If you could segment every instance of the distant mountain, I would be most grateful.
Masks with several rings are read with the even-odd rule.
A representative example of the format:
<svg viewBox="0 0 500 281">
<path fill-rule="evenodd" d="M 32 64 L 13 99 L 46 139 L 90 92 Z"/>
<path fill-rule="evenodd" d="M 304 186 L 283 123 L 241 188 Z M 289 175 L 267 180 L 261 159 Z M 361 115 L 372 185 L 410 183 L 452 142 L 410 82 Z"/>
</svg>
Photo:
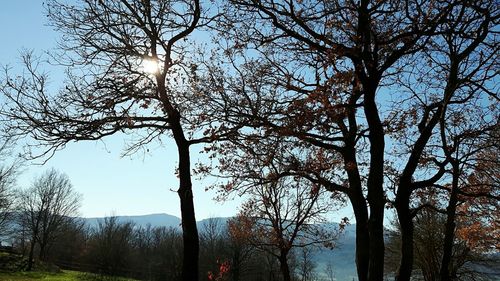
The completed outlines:
<svg viewBox="0 0 500 281">
<path fill-rule="evenodd" d="M 116 216 L 118 221 L 122 223 L 127 222 L 133 222 L 137 226 L 141 227 L 145 227 L 150 224 L 153 227 L 158 227 L 162 226 L 166 227 L 181 228 L 181 219 L 175 216 L 166 214 L 150 214 L 148 215 L 126 216 Z M 95 218 L 83 218 L 87 225 L 91 227 L 97 226 L 99 222 L 103 222 L 105 218 L 99 217 Z"/>
<path fill-rule="evenodd" d="M 231 218 L 229 217 L 214 217 L 216 218 L 211 218 L 198 221 L 197 223 L 197 227 L 199 232 L 203 231 L 212 221 L 218 225 L 224 227 L 226 226 L 228 221 Z"/>
<path fill-rule="evenodd" d="M 140 227 L 144 227 L 150 225 L 153 227 L 171 227 L 181 229 L 181 219 L 175 216 L 166 214 L 151 214 L 147 215 L 127 216 L 116 216 L 117 220 L 122 223 L 127 222 L 131 222 Z M 218 217 L 214 218 L 211 218 L 198 221 L 197 226 L 201 232 L 206 225 L 213 221 L 221 226 L 225 226 L 229 218 L 225 217 Z M 93 218 L 82 218 L 86 224 L 92 227 L 97 226 L 99 222 L 103 222 L 105 218 L 101 217 L 95 217 Z"/>
</svg>

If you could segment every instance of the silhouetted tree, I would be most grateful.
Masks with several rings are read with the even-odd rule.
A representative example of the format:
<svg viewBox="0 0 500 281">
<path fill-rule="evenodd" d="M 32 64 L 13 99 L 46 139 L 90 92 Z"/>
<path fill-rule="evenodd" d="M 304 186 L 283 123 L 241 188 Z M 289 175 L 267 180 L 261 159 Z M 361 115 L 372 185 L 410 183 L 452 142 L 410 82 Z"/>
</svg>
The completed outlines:
<svg viewBox="0 0 500 281">
<path fill-rule="evenodd" d="M 258 250 L 253 247 L 245 238 L 240 235 L 237 218 L 230 218 L 227 223 L 227 230 L 228 234 L 227 239 L 228 248 L 231 267 L 230 269 L 231 279 L 235 281 L 246 280 L 245 277 L 254 273 L 252 269 L 253 265 L 252 260 L 258 256 Z"/>
<path fill-rule="evenodd" d="M 200 232 L 200 244 L 201 248 L 200 255 L 200 273 L 201 271 L 203 276 L 210 272 L 216 272 L 219 270 L 220 264 L 229 261 L 228 253 L 227 240 L 228 237 L 226 224 L 219 218 L 209 218 L 203 221 Z"/>
<path fill-rule="evenodd" d="M 83 258 L 88 246 L 89 230 L 83 219 L 77 218 L 77 219 L 70 221 L 62 226 L 58 231 L 59 233 L 57 239 L 53 244 L 48 253 L 48 261 L 58 265 L 64 266 L 76 264 L 84 261 Z"/>
<path fill-rule="evenodd" d="M 291 280 L 294 273 L 289 264 L 290 252 L 296 248 L 311 247 L 315 245 L 323 245 L 332 248 L 337 237 L 331 229 L 324 229 L 319 223 L 324 222 L 323 216 L 332 209 L 332 205 L 325 201 L 325 193 L 316 186 L 310 186 L 303 180 L 283 178 L 276 182 L 254 187 L 246 193 L 253 196 L 242 206 L 238 216 L 231 226 L 233 233 L 248 241 L 253 246 L 274 256 L 279 262 L 283 280 Z"/>
<path fill-rule="evenodd" d="M 434 175 L 425 181 L 418 181 L 412 180 L 414 195 L 418 200 L 413 200 L 409 209 L 411 216 L 418 218 L 418 212 L 424 208 L 431 208 L 445 214 L 443 237 L 435 237 L 429 240 L 437 239 L 443 246 L 438 258 L 428 263 L 440 268 L 440 273 L 427 269 L 427 280 L 439 279 L 444 280 L 452 280 L 456 277 L 458 265 L 453 260 L 457 229 L 457 225 L 475 224 L 474 230 L 484 234 L 485 240 L 492 244 L 492 240 L 486 239 L 494 226 L 495 217 L 491 212 L 485 211 L 498 208 L 499 196 L 497 188 L 499 184 L 491 180 L 498 165 L 498 160 L 488 155 L 497 155 L 494 151 L 498 150 L 498 137 L 494 135 L 498 128 L 498 110 L 482 100 L 486 96 L 477 94 L 478 89 L 466 84 L 475 82 L 462 79 L 465 89 L 458 91 L 451 97 L 450 103 L 443 109 L 440 116 L 433 116 L 433 122 L 438 122 L 437 126 L 438 132 L 436 137 L 430 141 L 431 145 L 424 150 L 420 170 Z M 481 180 L 479 175 L 476 182 L 473 175 L 481 170 L 487 170 L 486 177 Z M 467 241 L 466 236 L 466 228 L 461 228 L 462 241 Z M 477 253 L 488 250 L 473 246 Z M 469 68 L 467 70 L 473 72 L 478 69 Z M 405 222 L 407 227 L 412 222 Z M 468 75 L 465 71 L 460 75 Z M 404 239 L 408 239 L 403 233 Z"/>
<path fill-rule="evenodd" d="M 447 184 L 436 186 L 447 192 L 446 219 L 443 242 L 443 254 L 440 263 L 440 281 L 456 280 L 458 274 L 456 264 L 452 261 L 453 255 L 457 251 L 454 244 L 457 228 L 462 223 L 461 236 L 464 241 L 471 240 L 480 233 L 484 242 L 473 246 L 471 251 L 477 253 L 481 251 L 487 252 L 492 250 L 479 245 L 486 243 L 492 245 L 497 245 L 500 239 L 490 238 L 498 236 L 498 221 L 500 215 L 493 210 L 498 209 L 500 202 L 500 183 L 498 179 L 500 164 L 497 154 L 500 150 L 498 133 L 500 128 L 497 122 L 490 126 L 487 122 L 481 122 L 486 118 L 473 113 L 481 107 L 475 106 L 474 110 L 469 110 L 464 106 L 459 110 L 447 114 L 461 121 L 456 122 L 448 122 L 445 126 L 445 117 L 441 121 L 442 150 L 446 160 L 451 164 L 448 172 L 450 180 Z M 468 225 L 473 227 L 467 228 L 463 225 Z M 472 239 L 466 239 L 468 235 Z M 467 230 L 471 231 L 470 235 Z M 476 120 L 472 122 L 468 120 Z"/>
<path fill-rule="evenodd" d="M 199 0 L 160 1 L 156 0 L 118 0 L 82 0 L 75 3 L 52 0 L 46 2 L 51 25 L 61 32 L 60 52 L 53 57 L 54 61 L 68 67 L 67 79 L 60 92 L 50 93 L 47 83 L 49 78 L 39 67 L 39 61 L 28 54 L 24 56 L 25 75 L 16 78 L 7 69 L 1 90 L 9 103 L 2 111 L 3 118 L 9 126 L 9 134 L 17 136 L 28 136 L 37 141 L 35 146 L 43 150 L 30 150 L 32 157 L 48 156 L 72 141 L 97 140 L 113 134 L 135 132 L 134 138 L 125 149 L 125 154 L 145 149 L 144 145 L 168 135 L 175 141 L 178 158 L 179 187 L 177 191 L 180 201 L 184 244 L 183 281 L 198 280 L 198 264 L 199 246 L 192 192 L 190 148 L 194 144 L 212 141 L 229 130 L 220 124 L 209 127 L 203 108 L 203 97 L 185 87 L 190 73 L 197 67 L 188 61 L 190 44 L 186 41 L 192 38 L 196 28 L 207 24 L 212 19 L 203 17 Z"/>
<path fill-rule="evenodd" d="M 443 160 L 441 154 L 434 154 L 435 147 L 440 146 L 442 130 L 454 130 L 458 122 L 464 122 L 464 126 L 474 126 L 474 116 L 482 118 L 469 110 L 476 107 L 482 111 L 481 115 L 499 116 L 494 107 L 499 102 L 488 83 L 496 75 L 494 70 L 497 50 L 496 37 L 491 33 L 499 16 L 498 10 L 491 1 L 468 2 L 464 1 L 452 6 L 451 12 L 441 26 L 437 29 L 438 34 L 429 38 L 428 45 L 423 52 L 413 56 L 414 71 L 399 76 L 406 81 L 395 84 L 406 88 L 412 101 L 406 111 L 401 108 L 394 113 L 395 120 L 394 135 L 399 145 L 394 167 L 399 166 L 397 158 L 403 153 L 409 153 L 407 162 L 396 176 L 397 185 L 394 205 L 398 214 L 402 232 L 402 252 L 400 269 L 397 274 L 398 280 L 408 280 L 411 274 L 411 267 L 413 252 L 413 222 L 412 218 L 418 211 L 418 206 L 412 198 L 422 190 L 439 183 L 452 163 L 449 157 Z M 471 114 L 470 118 L 461 119 L 456 113 L 461 111 L 466 115 Z M 428 66 L 421 66 L 425 60 Z M 406 129 L 399 131 L 398 126 Z M 435 77 L 441 77 L 436 82 Z M 450 222 L 454 219 L 450 215 Z"/>
<path fill-rule="evenodd" d="M 356 220 L 356 261 L 359 280 L 382 280 L 384 275 L 384 208 L 394 206 L 401 224 L 403 241 L 400 265 L 396 280 L 410 280 L 413 266 L 413 234 L 414 198 L 416 190 L 437 182 L 445 173 L 444 163 L 433 165 L 432 160 L 427 158 L 428 149 L 439 142 L 439 120 L 448 107 L 470 102 L 469 96 L 482 100 L 486 106 L 499 107 L 495 83 L 498 47 L 495 29 L 499 15 L 495 1 L 270 1 L 234 0 L 224 7 L 226 12 L 215 28 L 221 30 L 220 51 L 203 62 L 211 75 L 197 83 L 198 91 L 220 92 L 220 98 L 213 96 L 212 106 L 221 114 L 219 119 L 247 126 L 227 144 L 216 144 L 212 149 L 227 156 L 220 160 L 218 167 L 224 176 L 233 177 L 223 187 L 246 192 L 246 179 L 253 176 L 252 169 L 277 177 L 297 175 L 336 193 L 343 193 L 350 200 Z M 284 143 L 281 149 L 268 148 L 270 138 Z M 271 168 L 277 160 L 285 169 L 275 176 Z M 392 189 L 385 179 L 392 172 L 394 185 Z"/>
<path fill-rule="evenodd" d="M 415 216 L 414 233 L 414 265 L 419 273 L 416 277 L 427 281 L 438 280 L 440 279 L 442 263 L 445 247 L 446 227 L 447 215 L 445 211 L 436 210 L 432 208 L 424 208 Z M 453 245 L 453 251 L 450 257 L 449 270 L 453 280 L 488 280 L 488 275 L 482 272 L 481 266 L 489 267 L 494 265 L 494 261 L 488 257 L 486 252 L 471 247 L 465 238 L 455 236 L 452 241 Z M 397 270 L 400 253 L 401 233 L 397 221 L 393 229 L 388 232 L 388 238 L 387 249 L 389 254 L 386 260 L 386 265 L 388 272 L 394 272 Z M 457 231 L 466 226 L 457 222 Z"/>
<path fill-rule="evenodd" d="M 134 224 L 130 222 L 119 222 L 117 218 L 113 216 L 111 217 L 106 217 L 101 221 L 99 221 L 97 227 L 92 232 L 89 242 L 89 249 L 87 253 L 91 263 L 96 266 L 94 270 L 103 274 L 127 276 L 129 270 L 131 270 L 131 261 L 133 245 L 133 230 Z"/>
<path fill-rule="evenodd" d="M 4 142 L 0 143 L 0 158 L 3 158 L 0 161 L 0 237 L 5 237 L 5 235 L 11 232 L 12 225 L 11 224 L 13 217 L 13 213 L 15 201 L 15 195 L 13 190 L 19 166 L 17 162 L 10 164 L 4 162 L 4 159 L 8 158 L 10 152 L 9 139 Z"/>
<path fill-rule="evenodd" d="M 315 273 L 316 263 L 313 257 L 313 247 L 302 247 L 295 252 L 297 266 L 296 270 L 297 280 L 302 281 L 310 281 L 317 280 L 317 277 Z"/>
<path fill-rule="evenodd" d="M 153 250 L 154 264 L 152 269 L 155 273 L 156 280 L 182 280 L 182 268 L 183 252 L 182 247 L 183 243 L 182 238 L 182 234 L 176 229 L 163 227 L 153 228 Z"/>
<path fill-rule="evenodd" d="M 18 208 L 19 216 L 19 223 L 23 229 L 26 229 L 29 233 L 27 238 L 30 240 L 30 245 L 27 270 L 31 270 L 33 266 L 33 260 L 35 252 L 35 246 L 38 245 L 39 257 L 40 260 L 45 260 L 49 249 L 58 239 L 62 229 L 74 221 L 81 203 L 81 196 L 75 192 L 67 176 L 53 169 L 52 169 L 35 179 L 31 187 L 20 191 L 18 195 L 19 204 Z"/>
</svg>

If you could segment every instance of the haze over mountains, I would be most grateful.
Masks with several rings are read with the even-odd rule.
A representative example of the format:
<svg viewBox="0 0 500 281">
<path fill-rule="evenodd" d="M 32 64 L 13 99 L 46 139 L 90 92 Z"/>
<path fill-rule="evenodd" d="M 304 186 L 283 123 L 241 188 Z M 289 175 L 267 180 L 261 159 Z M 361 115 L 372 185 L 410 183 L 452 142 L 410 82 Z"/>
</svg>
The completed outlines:
<svg viewBox="0 0 500 281">
<path fill-rule="evenodd" d="M 355 225 L 348 225 L 337 243 L 337 247 L 332 250 L 325 249 L 321 250 L 316 250 L 313 254 L 313 258 L 316 263 L 316 271 L 319 275 L 323 275 L 328 265 L 332 266 L 337 280 L 346 280 L 350 281 L 356 279 L 355 252 Z M 126 216 L 116 216 L 118 221 L 123 223 L 128 222 L 132 222 L 139 227 L 145 227 L 149 225 L 153 227 L 161 227 L 159 226 L 178 228 L 180 231 L 181 225 L 181 219 L 175 216 L 166 214 L 150 214 L 148 215 Z M 104 221 L 104 218 L 95 217 L 93 218 L 84 218 L 88 226 L 97 226 L 100 221 Z M 210 219 L 198 221 L 199 232 L 201 232 Z M 218 217 L 213 219 L 220 220 L 221 225 L 225 225 L 229 218 Z"/>
</svg>

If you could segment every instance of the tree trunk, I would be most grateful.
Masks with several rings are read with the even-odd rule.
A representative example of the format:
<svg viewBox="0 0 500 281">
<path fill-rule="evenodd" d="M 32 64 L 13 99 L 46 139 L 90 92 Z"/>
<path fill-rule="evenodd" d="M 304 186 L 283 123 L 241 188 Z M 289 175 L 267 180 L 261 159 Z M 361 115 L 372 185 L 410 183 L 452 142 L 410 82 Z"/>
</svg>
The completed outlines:
<svg viewBox="0 0 500 281">
<path fill-rule="evenodd" d="M 368 191 L 367 198 L 370 210 L 370 217 L 368 222 L 368 226 L 370 243 L 369 247 L 370 251 L 370 260 L 368 272 L 368 281 L 382 281 L 384 273 L 384 229 L 383 225 L 385 205 L 386 201 L 383 184 L 384 180 L 384 154 L 385 148 L 384 131 L 375 100 L 375 94 L 377 86 L 378 77 L 373 77 L 371 81 L 367 81 L 364 86 L 366 87 L 364 98 L 364 110 L 369 128 L 370 156 L 370 162 L 369 173 L 367 181 L 367 187 Z"/>
<path fill-rule="evenodd" d="M 458 200 L 458 180 L 459 168 L 457 163 L 453 163 L 453 177 L 451 190 L 450 197 L 446 212 L 447 216 L 447 220 L 445 226 L 445 233 L 443 244 L 443 253 L 440 271 L 440 281 L 450 281 L 451 279 L 450 269 L 452 264 L 453 244 L 455 236 L 455 230 L 456 208 Z"/>
<path fill-rule="evenodd" d="M 171 104 L 166 91 L 165 78 L 159 74 L 156 75 L 159 94 L 170 121 L 171 131 L 178 150 L 179 166 L 178 164 L 179 187 L 177 192 L 180 200 L 182 228 L 183 236 L 183 248 L 182 281 L 195 281 L 199 280 L 199 239 L 196 221 L 193 198 L 190 161 L 190 143 L 185 137 L 181 122 L 180 114 L 178 110 Z"/>
<path fill-rule="evenodd" d="M 240 279 L 240 273 L 239 264 L 233 264 L 232 269 L 232 280 L 235 281 L 239 281 Z"/>
<path fill-rule="evenodd" d="M 414 230 L 413 219 L 410 212 L 409 205 L 409 196 L 401 196 L 405 192 L 401 191 L 402 192 L 398 192 L 398 196 L 396 200 L 396 210 L 398 215 L 398 219 L 401 229 L 401 257 L 400 262 L 395 278 L 396 281 L 409 281 L 411 277 L 412 273 L 414 254 L 413 242 L 414 234 Z"/>
<path fill-rule="evenodd" d="M 368 281 L 369 254 L 369 246 L 368 217 L 365 200 L 362 196 L 359 198 L 352 197 L 350 200 L 352 205 L 356 220 L 356 247 L 355 251 L 357 272 L 359 281 Z"/>
<path fill-rule="evenodd" d="M 178 143 L 179 159 L 179 171 L 180 187 L 178 191 L 178 195 L 180 199 L 183 236 L 183 250 L 182 280 L 187 281 L 193 281 L 198 280 L 199 239 L 198 232 L 196 224 L 190 170 L 190 158 L 189 147 L 187 143 L 181 144 Z"/>
<path fill-rule="evenodd" d="M 346 142 L 345 150 L 343 155 L 345 168 L 347 172 L 349 183 L 349 192 L 348 196 L 352 206 L 356 221 L 356 264 L 358 279 L 360 281 L 368 281 L 369 255 L 370 248 L 369 250 L 370 241 L 368 229 L 368 212 L 366 200 L 363 194 L 361 179 L 357 165 L 355 149 L 355 134 L 351 132 L 351 135 Z M 356 130 L 357 126 L 353 120 L 350 126 L 352 126 L 352 130 Z M 354 111 L 350 112 L 351 116 L 355 115 Z"/>
<path fill-rule="evenodd" d="M 382 206 L 373 205 L 370 202 L 370 217 L 368 225 L 370 238 L 369 238 L 370 259 L 368 275 L 368 281 L 383 281 L 384 269 L 384 259 L 385 251 L 383 222 L 384 210 L 384 203 L 380 204 Z"/>
<path fill-rule="evenodd" d="M 288 251 L 281 251 L 279 259 L 280 265 L 280 269 L 283 276 L 283 281 L 291 281 L 290 269 L 289 268 L 288 261 L 287 257 Z"/>
<path fill-rule="evenodd" d="M 433 130 L 438 123 L 442 108 L 439 108 L 422 131 L 417 141 L 416 141 L 406 165 L 401 175 L 397 189 L 395 206 L 398 215 L 398 219 L 401 229 L 401 257 L 399 266 L 396 275 L 395 280 L 400 281 L 409 281 L 411 278 L 414 259 L 414 247 L 413 249 L 414 230 L 413 217 L 410 210 L 410 199 L 412 192 L 412 184 L 413 176 L 418 165 L 423 152 L 427 144 L 429 139 L 432 135 Z"/>
<path fill-rule="evenodd" d="M 35 224 L 35 228 L 32 233 L 30 248 L 29 256 L 28 261 L 27 267 L 27 271 L 31 271 L 33 267 L 34 252 L 38 234 L 39 230 L 39 225 L 40 219 L 39 221 L 40 216 L 41 215 L 37 214 L 37 219 Z"/>
<path fill-rule="evenodd" d="M 36 244 L 34 239 L 32 239 L 30 246 L 29 256 L 28 258 L 28 262 L 26 270 L 29 271 L 31 271 L 33 267 L 33 263 L 34 253 L 35 244 Z"/>
<path fill-rule="evenodd" d="M 45 243 L 39 243 L 39 259 L 40 261 L 44 261 L 45 257 Z"/>
<path fill-rule="evenodd" d="M 241 255 L 239 250 L 235 250 L 233 254 L 233 261 L 231 265 L 231 270 L 232 280 L 235 281 L 239 281 L 240 279 L 240 273 Z"/>
<path fill-rule="evenodd" d="M 179 188 L 177 192 L 180 200 L 183 237 L 183 253 L 182 276 L 182 281 L 194 281 L 198 280 L 199 272 L 199 240 L 196 222 L 193 198 L 191 176 L 189 143 L 185 138 L 180 122 L 180 117 L 177 112 L 174 116 L 169 116 L 172 120 L 172 132 L 178 148 L 179 164 L 178 168 L 179 178 Z"/>
</svg>

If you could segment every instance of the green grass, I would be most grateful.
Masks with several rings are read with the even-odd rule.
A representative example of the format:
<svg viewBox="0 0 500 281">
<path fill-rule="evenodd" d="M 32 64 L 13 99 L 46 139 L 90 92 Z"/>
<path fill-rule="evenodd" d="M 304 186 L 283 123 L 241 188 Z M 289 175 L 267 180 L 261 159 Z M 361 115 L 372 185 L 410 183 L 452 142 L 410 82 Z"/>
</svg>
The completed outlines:
<svg viewBox="0 0 500 281">
<path fill-rule="evenodd" d="M 0 280 L 5 281 L 133 281 L 133 279 L 123 278 L 120 277 L 102 276 L 94 274 L 74 271 L 68 271 L 64 270 L 59 273 L 37 272 L 22 272 L 4 273 L 0 272 Z"/>
<path fill-rule="evenodd" d="M 11 281 L 22 281 L 41 280 L 39 281 L 45 280 L 62 281 L 79 280 L 76 272 L 64 271 L 60 273 L 35 272 L 22 272 L 4 273 L 0 273 L 0 280 Z"/>
<path fill-rule="evenodd" d="M 59 268 L 51 264 L 45 263 L 38 263 L 35 267 L 35 271 L 28 272 L 22 270 L 26 265 L 26 258 L 24 258 L 20 255 L 0 252 L 0 281 L 136 281 L 132 279 L 110 276 L 105 276 L 91 273 L 66 270 L 59 270 Z"/>
</svg>

